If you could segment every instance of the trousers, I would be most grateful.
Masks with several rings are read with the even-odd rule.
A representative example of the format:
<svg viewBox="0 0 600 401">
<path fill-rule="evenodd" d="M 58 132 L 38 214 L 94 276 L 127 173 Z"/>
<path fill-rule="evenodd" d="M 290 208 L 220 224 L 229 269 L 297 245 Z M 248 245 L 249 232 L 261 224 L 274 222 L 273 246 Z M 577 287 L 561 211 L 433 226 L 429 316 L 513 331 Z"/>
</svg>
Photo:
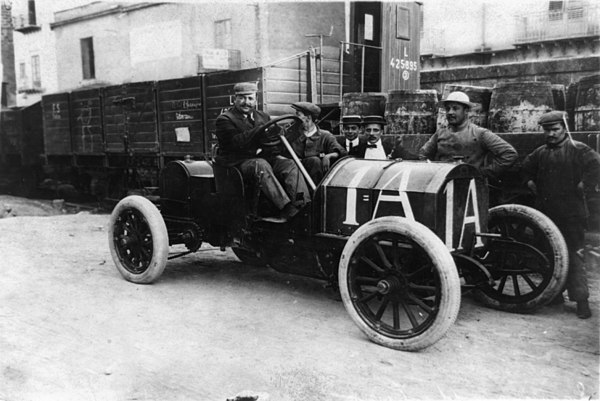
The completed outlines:
<svg viewBox="0 0 600 401">
<path fill-rule="evenodd" d="M 242 161 L 237 167 L 241 172 L 245 181 L 250 183 L 259 187 L 261 191 L 277 208 L 281 210 L 290 202 L 295 206 L 299 208 L 310 202 L 310 196 L 307 184 L 293 160 L 280 156 L 274 156 L 267 159 L 263 158 L 253 158 Z"/>
</svg>

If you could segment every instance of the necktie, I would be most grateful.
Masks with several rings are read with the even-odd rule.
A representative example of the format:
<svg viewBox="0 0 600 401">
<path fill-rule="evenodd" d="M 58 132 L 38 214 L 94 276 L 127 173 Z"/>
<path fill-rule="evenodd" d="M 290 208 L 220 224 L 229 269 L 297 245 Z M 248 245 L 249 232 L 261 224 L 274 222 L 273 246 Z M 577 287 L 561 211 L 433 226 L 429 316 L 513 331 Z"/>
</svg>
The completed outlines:
<svg viewBox="0 0 600 401">
<path fill-rule="evenodd" d="M 377 145 L 375 144 L 367 144 L 367 146 L 365 147 L 370 148 L 377 148 Z"/>
</svg>

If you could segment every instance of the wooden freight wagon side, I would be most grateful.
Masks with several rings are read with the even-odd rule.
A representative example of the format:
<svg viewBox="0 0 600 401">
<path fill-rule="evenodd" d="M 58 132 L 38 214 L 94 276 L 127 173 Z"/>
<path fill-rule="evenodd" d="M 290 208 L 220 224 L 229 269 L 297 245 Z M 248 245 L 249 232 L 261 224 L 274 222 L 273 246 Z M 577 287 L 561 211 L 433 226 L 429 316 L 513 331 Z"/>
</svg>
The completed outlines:
<svg viewBox="0 0 600 401">
<path fill-rule="evenodd" d="M 207 152 L 204 134 L 204 115 L 203 111 L 204 105 L 202 89 L 202 76 L 181 78 L 159 81 L 157 83 L 158 120 L 160 146 L 160 152 L 163 157 L 178 157 L 201 154 Z"/>
<path fill-rule="evenodd" d="M 25 107 L 21 111 L 22 126 L 21 141 L 21 154 L 22 166 L 39 166 L 43 163 L 44 141 L 42 126 L 42 108 L 41 101 Z"/>
<path fill-rule="evenodd" d="M 264 67 L 262 92 L 264 97 L 264 109 L 273 116 L 277 116 L 292 113 L 291 104 L 300 101 L 307 101 L 315 103 L 338 103 L 340 99 L 340 77 L 339 48 L 325 46 L 323 50 L 323 58 L 317 58 L 315 53 L 309 51 L 301 53 L 289 58 Z M 351 81 L 347 74 L 344 82 L 349 85 Z"/>
<path fill-rule="evenodd" d="M 4 108 L 1 110 L 0 121 L 0 164 L 11 166 L 16 164 L 19 165 L 21 164 L 20 156 L 21 152 L 21 136 L 20 134 L 22 129 L 21 125 L 22 121 L 21 114 L 21 108 L 14 107 L 12 108 Z"/>
<path fill-rule="evenodd" d="M 42 96 L 42 105 L 44 136 L 44 144 L 46 156 L 70 156 L 72 152 L 72 148 L 70 128 L 70 120 L 69 93 L 59 93 Z"/>
<path fill-rule="evenodd" d="M 155 153 L 159 152 L 156 110 L 155 82 L 135 82 L 104 88 L 103 105 L 103 122 L 105 138 L 106 152 L 111 153 Z"/>
<path fill-rule="evenodd" d="M 71 125 L 73 152 L 76 155 L 102 156 L 104 152 L 104 143 L 102 121 L 102 94 L 98 87 L 93 89 L 80 90 L 71 92 L 70 102 L 71 112 Z"/>
</svg>

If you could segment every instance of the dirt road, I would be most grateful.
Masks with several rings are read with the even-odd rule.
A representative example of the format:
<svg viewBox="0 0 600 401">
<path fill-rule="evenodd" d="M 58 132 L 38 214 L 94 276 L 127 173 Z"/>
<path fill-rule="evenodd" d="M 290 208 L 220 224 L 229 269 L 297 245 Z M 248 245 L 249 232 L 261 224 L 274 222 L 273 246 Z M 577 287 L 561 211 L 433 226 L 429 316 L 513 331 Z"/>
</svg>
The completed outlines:
<svg viewBox="0 0 600 401">
<path fill-rule="evenodd" d="M 0 401 L 39 400 L 226 400 L 242 393 L 261 395 L 260 400 L 372 400 L 494 398 L 539 398 L 598 399 L 599 363 L 599 271 L 590 271 L 593 315 L 588 321 L 575 318 L 573 305 L 546 307 L 534 315 L 518 315 L 494 311 L 477 305 L 468 295 L 463 295 L 459 318 L 445 338 L 419 354 L 395 351 L 370 343 L 348 317 L 343 306 L 321 282 L 243 265 L 230 253 L 204 246 L 198 253 L 171 262 L 160 280 L 152 285 L 137 285 L 124 281 L 112 264 L 107 244 L 106 231 L 107 215 L 78 214 L 43 217 L 13 217 L 0 219 L 0 248 L 2 275 L 0 282 Z"/>
</svg>

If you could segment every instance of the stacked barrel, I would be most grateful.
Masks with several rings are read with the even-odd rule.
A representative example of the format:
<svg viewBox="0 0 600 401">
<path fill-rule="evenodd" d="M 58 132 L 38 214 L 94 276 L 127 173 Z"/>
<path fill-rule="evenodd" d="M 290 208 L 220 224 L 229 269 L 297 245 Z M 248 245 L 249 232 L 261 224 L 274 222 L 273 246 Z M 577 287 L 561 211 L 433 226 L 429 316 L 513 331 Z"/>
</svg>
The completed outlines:
<svg viewBox="0 0 600 401">
<path fill-rule="evenodd" d="M 567 86 L 541 81 L 509 82 L 500 82 L 492 87 L 455 84 L 446 84 L 440 99 L 436 90 L 393 90 L 386 93 L 346 93 L 343 98 L 341 115 L 383 115 L 387 122 L 386 133 L 391 135 L 416 134 L 431 134 L 438 129 L 447 127 L 445 109 L 438 103 L 454 91 L 461 91 L 467 94 L 474 105 L 470 110 L 468 116 L 472 123 L 498 133 L 541 132 L 538 122 L 541 115 L 551 110 L 560 110 L 567 111 L 570 131 L 600 131 L 600 74 L 582 78 L 578 81 Z"/>
</svg>

